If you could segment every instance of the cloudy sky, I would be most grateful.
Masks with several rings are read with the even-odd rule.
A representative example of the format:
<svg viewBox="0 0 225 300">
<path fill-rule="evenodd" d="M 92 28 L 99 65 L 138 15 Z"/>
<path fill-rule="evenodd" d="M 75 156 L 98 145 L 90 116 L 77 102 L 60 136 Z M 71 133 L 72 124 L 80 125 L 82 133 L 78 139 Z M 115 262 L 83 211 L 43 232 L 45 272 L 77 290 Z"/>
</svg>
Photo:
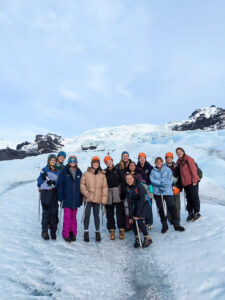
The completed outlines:
<svg viewBox="0 0 225 300">
<path fill-rule="evenodd" d="M 0 138 L 20 140 L 31 139 L 38 133 L 56 133 L 69 137 L 93 128 L 125 124 L 148 123 L 158 124 L 178 120 L 187 119 L 194 109 L 209 106 L 213 104 L 224 107 L 225 83 L 225 1 L 197 0 L 172 0 L 168 1 L 158 0 L 35 0 L 0 0 Z"/>
</svg>

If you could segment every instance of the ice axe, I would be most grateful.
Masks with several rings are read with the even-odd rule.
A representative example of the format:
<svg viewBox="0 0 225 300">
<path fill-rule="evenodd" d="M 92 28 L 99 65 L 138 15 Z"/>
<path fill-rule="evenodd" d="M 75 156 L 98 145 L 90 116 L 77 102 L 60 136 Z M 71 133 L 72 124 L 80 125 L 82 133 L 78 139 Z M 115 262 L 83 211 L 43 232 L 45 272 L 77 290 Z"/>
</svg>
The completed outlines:
<svg viewBox="0 0 225 300">
<path fill-rule="evenodd" d="M 142 244 L 140 234 L 138 223 L 137 219 L 135 219 L 135 222 L 138 236 L 139 243 L 141 248 L 142 248 Z"/>
</svg>

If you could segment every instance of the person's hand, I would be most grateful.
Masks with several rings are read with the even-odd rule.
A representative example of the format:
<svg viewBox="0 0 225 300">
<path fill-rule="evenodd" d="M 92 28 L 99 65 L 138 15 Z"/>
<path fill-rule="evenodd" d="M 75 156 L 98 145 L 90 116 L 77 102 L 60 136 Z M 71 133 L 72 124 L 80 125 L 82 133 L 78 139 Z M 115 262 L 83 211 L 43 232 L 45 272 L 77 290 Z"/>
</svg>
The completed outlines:
<svg viewBox="0 0 225 300">
<path fill-rule="evenodd" d="M 53 180 L 48 180 L 47 183 L 48 186 L 51 186 L 56 184 L 57 183 Z"/>
<path fill-rule="evenodd" d="M 47 178 L 48 176 L 47 172 L 43 172 L 45 173 L 42 173 L 42 179 L 45 180 L 46 180 L 46 176 Z"/>
<path fill-rule="evenodd" d="M 137 217 L 133 217 L 134 220 L 139 220 L 141 218 Z"/>
<path fill-rule="evenodd" d="M 193 183 L 193 186 L 196 186 L 197 184 L 198 183 Z"/>
<path fill-rule="evenodd" d="M 41 190 L 39 186 L 38 188 L 38 192 L 41 192 Z"/>
<path fill-rule="evenodd" d="M 132 224 L 133 224 L 133 219 L 129 219 L 129 223 Z"/>
</svg>

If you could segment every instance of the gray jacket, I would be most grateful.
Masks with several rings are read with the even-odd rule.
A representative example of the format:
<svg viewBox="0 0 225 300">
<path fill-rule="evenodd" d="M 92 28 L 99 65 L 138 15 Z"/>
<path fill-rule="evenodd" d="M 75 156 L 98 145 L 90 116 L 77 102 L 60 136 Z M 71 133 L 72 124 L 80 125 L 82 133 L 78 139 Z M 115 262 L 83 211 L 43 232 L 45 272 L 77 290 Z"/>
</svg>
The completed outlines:
<svg viewBox="0 0 225 300">
<path fill-rule="evenodd" d="M 112 187 L 114 188 L 109 188 L 108 191 L 108 200 L 107 205 L 110 205 L 115 203 L 119 203 L 121 202 L 120 193 L 120 187 Z"/>
</svg>

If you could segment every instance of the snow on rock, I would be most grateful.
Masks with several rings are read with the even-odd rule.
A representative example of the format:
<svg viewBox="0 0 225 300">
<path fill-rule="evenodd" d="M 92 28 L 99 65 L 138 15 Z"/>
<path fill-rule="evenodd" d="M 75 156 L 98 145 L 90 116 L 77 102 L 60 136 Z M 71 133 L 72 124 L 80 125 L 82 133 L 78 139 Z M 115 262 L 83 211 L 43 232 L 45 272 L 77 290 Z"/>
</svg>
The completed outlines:
<svg viewBox="0 0 225 300">
<path fill-rule="evenodd" d="M 213 130 L 224 129 L 225 127 L 225 109 L 216 107 L 217 106 L 213 105 L 212 106 L 205 108 L 195 110 L 190 116 L 188 121 L 180 122 L 176 124 L 173 128 L 173 130 L 181 131 L 192 130 L 200 129 L 203 130 Z"/>
</svg>

